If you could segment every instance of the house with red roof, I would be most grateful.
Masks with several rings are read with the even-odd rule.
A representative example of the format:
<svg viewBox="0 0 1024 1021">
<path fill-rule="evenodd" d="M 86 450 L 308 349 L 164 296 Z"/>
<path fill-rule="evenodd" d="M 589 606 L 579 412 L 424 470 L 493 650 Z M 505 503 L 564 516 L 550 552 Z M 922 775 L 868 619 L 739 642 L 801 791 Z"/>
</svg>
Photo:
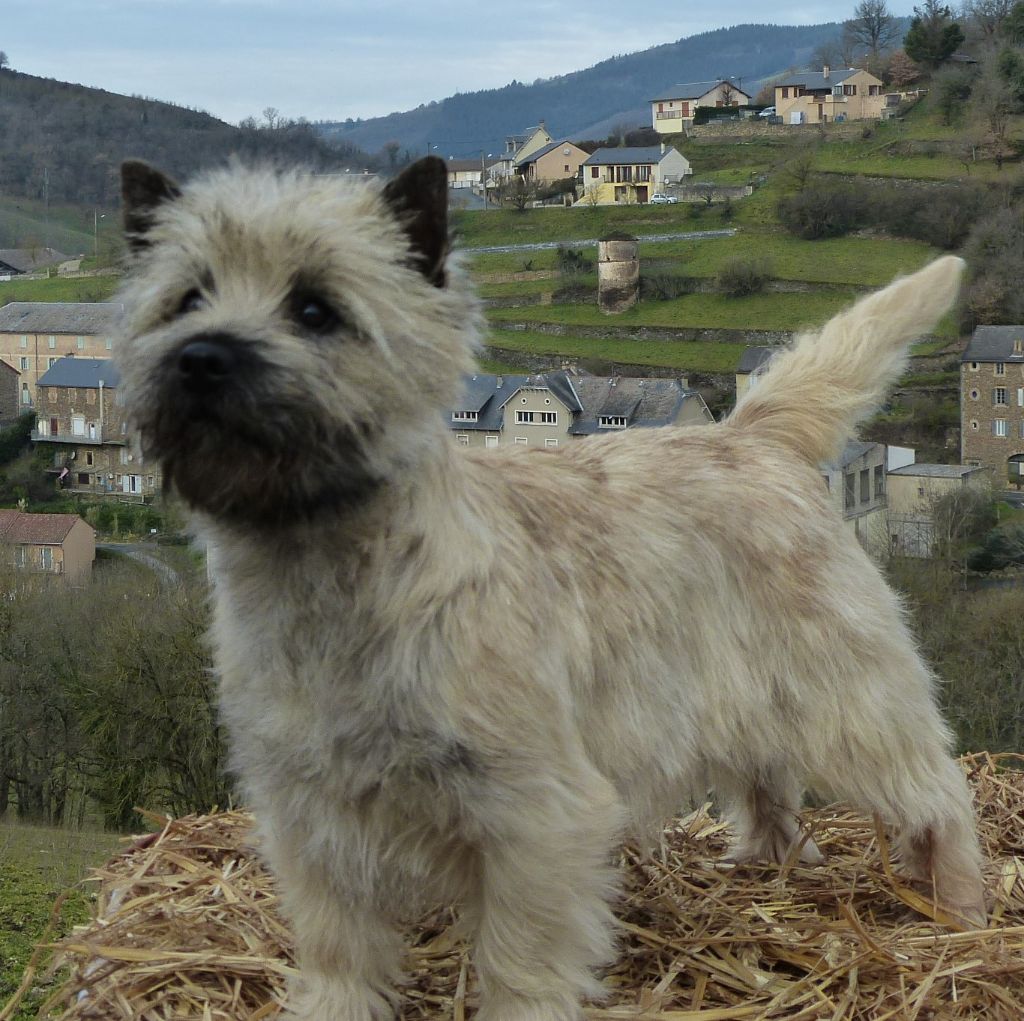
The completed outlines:
<svg viewBox="0 0 1024 1021">
<path fill-rule="evenodd" d="M 95 530 L 78 515 L 64 514 L 29 513 L 18 510 L 0 509 L 0 551 L 6 560 L 20 570 L 63 577 L 71 581 L 83 581 L 89 577 L 95 557 Z"/>
</svg>

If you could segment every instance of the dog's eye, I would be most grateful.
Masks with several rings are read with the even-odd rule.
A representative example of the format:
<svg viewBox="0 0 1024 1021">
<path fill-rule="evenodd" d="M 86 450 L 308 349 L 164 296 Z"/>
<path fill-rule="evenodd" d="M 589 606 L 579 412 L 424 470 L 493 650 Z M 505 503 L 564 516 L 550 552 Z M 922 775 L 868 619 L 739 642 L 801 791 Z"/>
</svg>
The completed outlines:
<svg viewBox="0 0 1024 1021">
<path fill-rule="evenodd" d="M 306 298 L 296 302 L 295 319 L 304 327 L 315 332 L 327 332 L 336 326 L 339 320 L 337 314 L 327 305 L 319 300 Z"/>
<path fill-rule="evenodd" d="M 179 305 L 179 314 L 186 314 L 198 311 L 206 306 L 206 302 L 199 290 L 194 288 L 186 293 Z"/>
</svg>

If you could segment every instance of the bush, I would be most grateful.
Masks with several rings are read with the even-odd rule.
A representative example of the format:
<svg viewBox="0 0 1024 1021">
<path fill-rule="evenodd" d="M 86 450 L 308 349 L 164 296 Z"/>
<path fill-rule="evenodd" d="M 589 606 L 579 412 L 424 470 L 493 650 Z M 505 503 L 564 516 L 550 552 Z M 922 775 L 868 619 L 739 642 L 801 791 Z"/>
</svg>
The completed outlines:
<svg viewBox="0 0 1024 1021">
<path fill-rule="evenodd" d="M 14 460 L 28 445 L 30 441 L 30 435 L 35 423 L 35 415 L 31 411 L 22 415 L 13 423 L 0 431 L 0 465 L 6 464 Z"/>
<path fill-rule="evenodd" d="M 691 278 L 664 273 L 660 274 L 643 274 L 640 279 L 640 300 L 670 300 L 694 292 L 695 288 L 695 283 Z"/>
<path fill-rule="evenodd" d="M 731 297 L 743 297 L 761 292 L 773 276 L 771 264 L 766 260 L 758 258 L 734 258 L 724 265 L 717 277 L 717 284 L 720 290 Z"/>
<path fill-rule="evenodd" d="M 842 236 L 867 224 L 870 220 L 869 205 L 863 188 L 847 185 L 836 188 L 820 186 L 809 187 L 797 194 L 784 197 L 778 204 L 777 213 L 781 222 L 791 233 L 808 240 Z"/>
<path fill-rule="evenodd" d="M 590 271 L 594 266 L 594 261 L 586 257 L 582 250 L 558 245 L 556 256 L 558 268 L 561 274 L 567 276 L 576 275 Z"/>
<path fill-rule="evenodd" d="M 967 566 L 972 570 L 987 572 L 1003 569 L 1008 566 L 1024 564 L 1024 525 L 1008 525 L 994 529 L 987 534 L 981 545 L 970 552 L 967 558 Z"/>
</svg>

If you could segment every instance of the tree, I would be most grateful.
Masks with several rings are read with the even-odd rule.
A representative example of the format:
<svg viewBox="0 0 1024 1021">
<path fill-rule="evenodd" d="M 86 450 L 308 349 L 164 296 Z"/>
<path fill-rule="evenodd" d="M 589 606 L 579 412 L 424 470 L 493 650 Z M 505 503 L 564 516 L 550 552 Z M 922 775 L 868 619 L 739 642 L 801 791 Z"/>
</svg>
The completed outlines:
<svg viewBox="0 0 1024 1021">
<path fill-rule="evenodd" d="M 1013 6 L 1013 0 L 964 0 L 961 10 L 968 36 L 973 40 L 989 43 L 1002 33 L 1003 25 Z"/>
<path fill-rule="evenodd" d="M 904 50 L 900 49 L 893 52 L 889 60 L 888 81 L 893 87 L 900 89 L 920 77 L 921 69 L 909 58 Z"/>
<path fill-rule="evenodd" d="M 1003 36 L 1013 43 L 1020 44 L 1024 43 L 1024 0 L 1019 0 L 1011 8 L 1001 25 L 1001 31 Z"/>
<path fill-rule="evenodd" d="M 0 50 L 0 71 L 10 67 L 10 63 L 9 59 L 7 55 L 4 51 Z"/>
<path fill-rule="evenodd" d="M 881 51 L 894 41 L 898 33 L 896 21 L 889 12 L 885 0 L 863 0 L 854 8 L 854 17 L 844 23 L 844 33 L 854 44 L 865 47 L 872 59 L 877 59 Z"/>
<path fill-rule="evenodd" d="M 964 34 L 959 24 L 953 20 L 953 15 L 949 7 L 941 4 L 939 0 L 925 0 L 922 6 L 913 8 L 915 14 L 904 40 L 904 48 L 908 56 L 916 62 L 934 68 L 942 64 L 964 42 Z"/>
</svg>

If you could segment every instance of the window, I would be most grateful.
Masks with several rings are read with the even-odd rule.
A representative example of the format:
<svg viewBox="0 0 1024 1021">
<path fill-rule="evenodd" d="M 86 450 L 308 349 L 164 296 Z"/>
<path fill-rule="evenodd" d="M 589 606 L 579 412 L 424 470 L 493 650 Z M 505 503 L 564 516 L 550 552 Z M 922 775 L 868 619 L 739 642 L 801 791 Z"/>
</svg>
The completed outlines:
<svg viewBox="0 0 1024 1021">
<path fill-rule="evenodd" d="M 994 374 L 997 376 L 1005 376 L 1005 362 L 995 362 Z"/>
<path fill-rule="evenodd" d="M 996 387 L 993 391 L 993 404 L 998 406 L 1007 405 L 1007 389 L 1004 387 Z"/>
<path fill-rule="evenodd" d="M 558 439 L 554 438 L 546 438 L 545 441 L 545 447 L 552 448 L 556 448 L 558 445 Z"/>
<path fill-rule="evenodd" d="M 458 445 L 467 446 L 469 445 L 469 436 L 466 434 L 458 434 L 456 437 Z"/>
<path fill-rule="evenodd" d="M 474 422 L 478 421 L 478 411 L 461 411 L 452 413 L 452 421 L 457 422 Z"/>
<path fill-rule="evenodd" d="M 20 338 L 20 348 L 27 348 L 28 344 L 28 339 L 27 335 L 22 335 Z"/>
<path fill-rule="evenodd" d="M 993 434 L 997 437 L 1006 437 L 1008 434 L 1007 426 L 1008 424 L 1006 419 L 997 419 L 993 421 Z"/>
<path fill-rule="evenodd" d="M 885 493 L 885 473 L 883 465 L 877 465 L 874 469 L 874 489 L 876 497 L 883 497 Z"/>
<path fill-rule="evenodd" d="M 627 420 L 625 416 L 599 416 L 598 421 L 599 427 L 603 428 L 622 429 L 626 428 L 627 424 Z"/>
<path fill-rule="evenodd" d="M 27 371 L 29 368 L 29 357 L 20 357 L 20 371 Z"/>
<path fill-rule="evenodd" d="M 977 400 L 980 395 L 979 391 L 975 388 L 970 391 L 969 395 L 972 400 Z"/>
<path fill-rule="evenodd" d="M 47 396 L 47 401 L 52 404 L 56 403 L 56 388 L 52 387 L 45 388 Z"/>
<path fill-rule="evenodd" d="M 591 177 L 596 180 L 599 176 L 599 167 L 595 166 L 591 168 Z"/>
<path fill-rule="evenodd" d="M 857 85 L 843 85 L 843 94 L 847 96 L 853 96 L 857 94 Z"/>
<path fill-rule="evenodd" d="M 47 361 L 48 363 L 48 368 L 52 368 L 56 363 L 59 359 L 56 357 L 49 357 Z"/>
<path fill-rule="evenodd" d="M 109 351 L 112 350 L 112 341 L 109 337 L 105 341 L 105 349 Z"/>
<path fill-rule="evenodd" d="M 28 560 L 26 547 L 20 545 L 15 548 L 15 565 L 22 568 L 26 567 Z"/>
<path fill-rule="evenodd" d="M 514 445 L 527 445 L 529 440 L 525 437 L 514 437 Z"/>
<path fill-rule="evenodd" d="M 1017 388 L 1017 399 L 1018 407 L 1024 407 L 1024 388 Z"/>
<path fill-rule="evenodd" d="M 868 91 L 869 96 L 876 96 L 881 95 L 881 86 L 875 85 L 869 85 L 868 87 L 869 93 Z"/>
<path fill-rule="evenodd" d="M 855 506 L 855 483 L 856 481 L 854 473 L 848 473 L 844 475 L 844 509 L 849 510 Z"/>
<path fill-rule="evenodd" d="M 485 448 L 497 448 L 499 441 L 498 435 L 485 435 Z"/>
<path fill-rule="evenodd" d="M 77 477 L 78 479 L 78 484 L 82 486 L 86 486 L 90 484 L 90 475 L 85 472 L 80 472 Z"/>
<path fill-rule="evenodd" d="M 73 415 L 71 419 L 71 432 L 73 436 L 85 436 L 86 433 L 84 416 L 78 415 Z"/>
<path fill-rule="evenodd" d="M 782 87 L 782 99 L 789 99 L 789 87 Z"/>
<path fill-rule="evenodd" d="M 532 424 L 535 420 L 535 412 L 530 411 L 516 410 L 516 424 Z"/>
<path fill-rule="evenodd" d="M 970 427 L 973 431 L 977 431 L 979 428 L 979 424 L 977 420 L 970 420 Z"/>
<path fill-rule="evenodd" d="M 56 349 L 56 337 L 51 334 L 48 338 L 48 345 L 49 349 Z"/>
<path fill-rule="evenodd" d="M 76 336 L 76 345 L 78 350 L 85 350 L 85 338 L 82 336 Z"/>
<path fill-rule="evenodd" d="M 539 412 L 539 421 L 543 424 L 557 424 L 557 412 Z"/>
<path fill-rule="evenodd" d="M 564 172 L 567 173 L 570 171 L 570 165 L 565 163 L 564 168 Z"/>
<path fill-rule="evenodd" d="M 864 469 L 860 471 L 860 502 L 863 503 L 869 502 L 871 497 L 870 478 L 870 469 Z"/>
<path fill-rule="evenodd" d="M 23 382 L 21 386 L 21 404 L 27 405 L 31 403 L 31 397 L 27 383 Z"/>
<path fill-rule="evenodd" d="M 53 562 L 52 549 L 49 547 L 42 547 L 40 551 L 40 560 L 42 569 L 48 571 L 53 569 Z"/>
<path fill-rule="evenodd" d="M 94 466 L 94 453 L 90 451 L 86 453 L 86 465 L 90 467 Z"/>
</svg>

